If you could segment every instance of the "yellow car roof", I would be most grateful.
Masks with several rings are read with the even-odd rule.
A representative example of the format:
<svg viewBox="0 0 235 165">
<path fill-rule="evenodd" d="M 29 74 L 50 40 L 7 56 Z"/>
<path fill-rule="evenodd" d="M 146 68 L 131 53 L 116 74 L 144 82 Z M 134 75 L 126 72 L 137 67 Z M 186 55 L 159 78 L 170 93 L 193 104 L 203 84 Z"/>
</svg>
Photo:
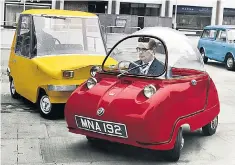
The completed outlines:
<svg viewBox="0 0 235 165">
<path fill-rule="evenodd" d="M 97 17 L 97 15 L 92 13 L 80 11 L 65 10 L 53 9 L 29 9 L 31 10 L 26 10 L 21 13 L 24 14 L 46 14 L 51 15 L 66 16 L 84 16 Z"/>
</svg>

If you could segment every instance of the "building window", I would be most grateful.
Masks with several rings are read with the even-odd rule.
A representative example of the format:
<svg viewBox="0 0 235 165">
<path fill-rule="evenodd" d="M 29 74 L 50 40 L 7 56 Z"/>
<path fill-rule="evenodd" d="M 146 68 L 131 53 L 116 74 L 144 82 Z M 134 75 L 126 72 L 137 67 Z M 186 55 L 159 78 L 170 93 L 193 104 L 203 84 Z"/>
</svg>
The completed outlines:
<svg viewBox="0 0 235 165">
<path fill-rule="evenodd" d="M 100 2 L 93 1 L 95 2 L 88 2 L 88 12 L 97 13 L 107 13 L 108 6 L 108 2 L 104 1 Z"/>
<path fill-rule="evenodd" d="M 21 3 L 17 3 L 13 2 L 15 3 L 5 3 L 5 9 L 4 22 L 3 26 L 6 28 L 15 28 L 18 21 L 19 16 L 24 10 L 24 5 Z M 34 3 L 26 3 L 25 6 L 25 10 L 32 9 L 49 9 L 51 8 L 51 4 L 44 4 L 42 5 Z M 42 1 L 45 3 L 46 3 L 46 1 Z"/>
<path fill-rule="evenodd" d="M 225 25 L 235 25 L 235 18 L 234 20 L 235 16 L 235 9 L 228 8 L 224 8 L 223 23 Z"/>
<path fill-rule="evenodd" d="M 179 5 L 177 8 L 177 20 L 176 18 L 177 25 L 177 29 L 202 29 L 206 26 L 211 24 L 211 22 L 212 8 L 203 7 L 191 6 L 183 6 Z M 175 6 L 173 6 L 173 16 L 174 18 L 175 10 Z"/>
<path fill-rule="evenodd" d="M 161 5 L 156 4 L 152 4 L 136 3 L 120 3 L 120 14 L 136 15 L 141 16 L 160 16 L 160 11 Z"/>
</svg>

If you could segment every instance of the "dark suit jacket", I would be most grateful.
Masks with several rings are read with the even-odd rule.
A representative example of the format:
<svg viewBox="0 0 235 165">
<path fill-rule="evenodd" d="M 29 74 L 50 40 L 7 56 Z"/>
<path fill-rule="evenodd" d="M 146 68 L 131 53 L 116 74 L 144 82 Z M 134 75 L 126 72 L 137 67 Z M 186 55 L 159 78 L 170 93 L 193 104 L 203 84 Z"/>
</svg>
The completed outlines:
<svg viewBox="0 0 235 165">
<path fill-rule="evenodd" d="M 155 76 L 160 75 L 163 71 L 165 66 L 162 62 L 158 61 L 155 57 L 154 60 L 151 65 L 148 71 L 148 74 L 146 75 L 151 76 Z M 137 68 L 132 70 L 128 73 L 133 74 L 139 75 L 141 74 L 140 69 L 141 68 Z M 131 63 L 129 66 L 129 69 L 136 67 L 137 66 Z M 141 65 L 142 65 L 142 61 L 140 60 L 139 60 L 135 62 L 136 64 Z"/>
</svg>

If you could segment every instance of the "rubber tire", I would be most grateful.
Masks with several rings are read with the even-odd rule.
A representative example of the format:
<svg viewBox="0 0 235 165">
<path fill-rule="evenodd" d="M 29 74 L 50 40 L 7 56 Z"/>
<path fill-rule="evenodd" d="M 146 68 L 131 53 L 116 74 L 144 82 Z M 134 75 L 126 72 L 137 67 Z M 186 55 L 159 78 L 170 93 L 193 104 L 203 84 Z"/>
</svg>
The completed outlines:
<svg viewBox="0 0 235 165">
<path fill-rule="evenodd" d="M 40 104 L 40 100 L 41 100 L 43 96 L 49 96 L 44 92 L 43 92 L 39 95 L 37 103 L 37 107 L 40 113 L 41 117 L 45 118 L 46 119 L 56 119 L 57 116 L 56 111 L 56 105 L 55 104 L 51 104 L 51 111 L 47 114 L 44 113 L 41 108 Z"/>
<path fill-rule="evenodd" d="M 86 137 L 88 141 L 89 142 L 93 142 L 97 140 L 97 139 L 92 137 L 86 136 Z"/>
<path fill-rule="evenodd" d="M 13 81 L 14 83 L 13 78 L 10 78 L 10 88 L 9 86 L 10 90 L 10 93 L 12 98 L 14 99 L 18 99 L 19 98 L 19 94 L 16 92 L 16 88 L 15 90 L 15 93 L 12 93 L 11 87 L 12 83 Z"/>
<path fill-rule="evenodd" d="M 202 50 L 201 48 L 200 54 L 201 52 L 201 56 L 203 52 L 204 54 L 203 60 L 205 64 L 208 62 L 208 57 L 206 57 L 206 55 L 203 48 Z"/>
<path fill-rule="evenodd" d="M 234 71 L 235 70 L 235 66 L 234 57 L 232 55 L 228 55 L 225 60 L 225 65 L 227 70 Z M 230 69 L 227 65 L 227 60 L 230 56 L 233 60 L 233 65 Z"/>
<path fill-rule="evenodd" d="M 169 161 L 174 162 L 178 161 L 180 157 L 181 151 L 181 141 L 182 143 L 183 133 L 182 133 L 183 131 L 181 127 L 178 132 L 174 147 L 172 150 L 165 151 L 164 154 L 164 158 Z"/>
<path fill-rule="evenodd" d="M 215 129 L 212 129 L 211 127 L 211 123 L 212 121 L 206 125 L 207 126 L 202 127 L 202 131 L 205 136 L 211 136 L 216 133 L 216 132 L 218 125 L 218 116 L 216 116 L 217 120 L 217 125 Z"/>
</svg>

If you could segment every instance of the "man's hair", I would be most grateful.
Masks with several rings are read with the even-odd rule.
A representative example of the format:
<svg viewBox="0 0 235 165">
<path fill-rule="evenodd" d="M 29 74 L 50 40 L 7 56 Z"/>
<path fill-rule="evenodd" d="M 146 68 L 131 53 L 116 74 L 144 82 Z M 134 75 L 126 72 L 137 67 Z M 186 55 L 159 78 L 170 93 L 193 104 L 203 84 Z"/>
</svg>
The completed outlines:
<svg viewBox="0 0 235 165">
<path fill-rule="evenodd" d="M 149 49 L 152 50 L 155 48 L 157 48 L 157 44 L 155 40 L 151 39 L 150 38 L 149 45 Z"/>
<path fill-rule="evenodd" d="M 140 37 L 138 40 L 138 42 L 148 43 L 149 49 L 152 50 L 157 47 L 157 44 L 155 40 L 148 37 Z"/>
</svg>

